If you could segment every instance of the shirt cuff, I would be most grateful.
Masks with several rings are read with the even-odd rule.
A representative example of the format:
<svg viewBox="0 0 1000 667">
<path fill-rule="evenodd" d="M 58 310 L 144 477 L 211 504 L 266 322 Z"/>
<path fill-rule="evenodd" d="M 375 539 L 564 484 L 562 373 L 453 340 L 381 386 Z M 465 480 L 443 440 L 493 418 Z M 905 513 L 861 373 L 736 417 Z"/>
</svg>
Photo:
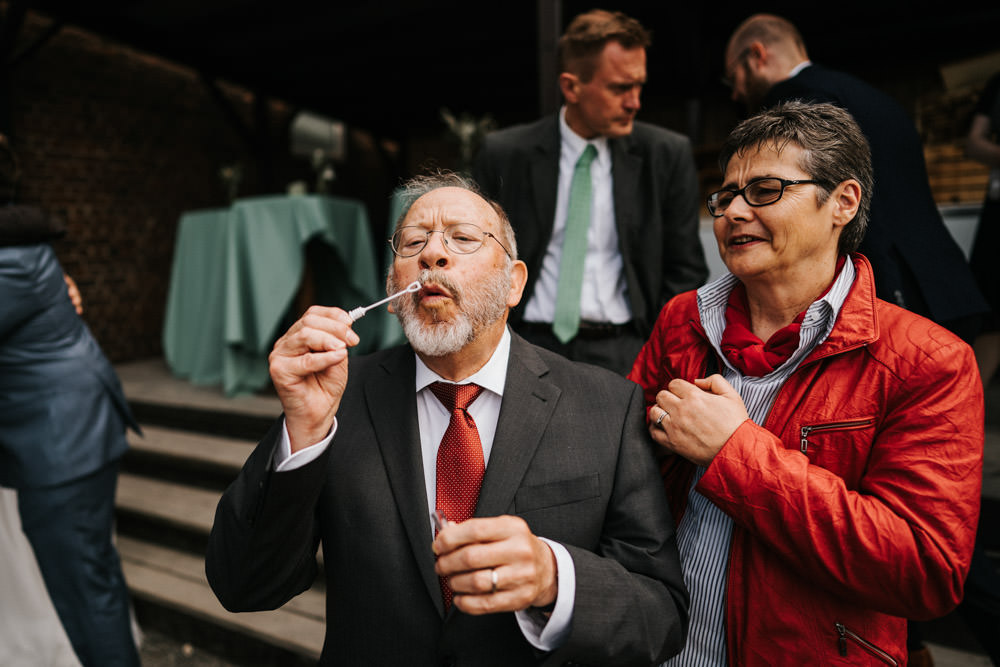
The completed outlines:
<svg viewBox="0 0 1000 667">
<path fill-rule="evenodd" d="M 570 630 L 575 599 L 575 569 L 572 558 L 564 546 L 556 542 L 540 537 L 552 550 L 556 560 L 557 570 L 557 596 L 553 610 L 546 619 L 546 613 L 536 608 L 530 608 L 514 613 L 524 638 L 532 645 L 539 650 L 550 652 L 560 647 L 564 642 Z"/>
<path fill-rule="evenodd" d="M 326 450 L 337 430 L 337 421 L 335 417 L 329 434 L 322 440 L 306 447 L 293 454 L 290 447 L 290 440 L 287 430 L 287 425 L 283 419 L 281 437 L 273 456 L 273 468 L 275 472 L 289 471 L 303 467 L 317 458 Z"/>
</svg>

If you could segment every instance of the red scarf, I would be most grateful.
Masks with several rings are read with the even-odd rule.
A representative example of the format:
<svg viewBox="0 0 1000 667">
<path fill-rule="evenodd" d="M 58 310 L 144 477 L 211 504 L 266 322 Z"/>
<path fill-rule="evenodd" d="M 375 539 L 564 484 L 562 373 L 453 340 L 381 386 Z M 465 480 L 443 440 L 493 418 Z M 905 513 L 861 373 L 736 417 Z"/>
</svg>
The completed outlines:
<svg viewBox="0 0 1000 667">
<path fill-rule="evenodd" d="M 731 365 L 740 371 L 744 376 L 763 377 L 788 360 L 798 347 L 801 327 L 806 311 L 799 313 L 791 323 L 775 332 L 765 343 L 751 331 L 748 303 L 745 286 L 739 282 L 731 292 L 728 299 L 726 314 L 727 325 L 723 333 L 720 347 Z M 845 261 L 845 256 L 840 256 L 837 263 L 834 281 L 841 270 Z M 826 295 L 833 283 L 832 281 L 819 298 Z"/>
</svg>

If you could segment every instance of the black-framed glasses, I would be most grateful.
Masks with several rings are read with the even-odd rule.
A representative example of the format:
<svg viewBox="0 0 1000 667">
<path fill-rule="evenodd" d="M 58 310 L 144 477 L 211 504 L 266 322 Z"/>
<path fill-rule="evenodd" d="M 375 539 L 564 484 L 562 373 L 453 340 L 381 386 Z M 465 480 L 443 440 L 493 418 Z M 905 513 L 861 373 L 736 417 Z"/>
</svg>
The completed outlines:
<svg viewBox="0 0 1000 667">
<path fill-rule="evenodd" d="M 481 248 L 485 242 L 487 237 L 493 238 L 503 249 L 508 257 L 512 259 L 512 255 L 504 245 L 494 234 L 490 233 L 471 223 L 458 223 L 446 227 L 442 230 L 431 230 L 417 226 L 407 226 L 399 228 L 388 241 L 395 255 L 402 257 L 411 257 L 420 253 L 427 244 L 432 233 L 441 233 L 446 247 L 451 251 L 460 254 L 472 254 Z"/>
<path fill-rule="evenodd" d="M 786 187 L 803 184 L 814 184 L 823 185 L 826 181 L 814 180 L 793 180 L 774 177 L 765 177 L 752 180 L 741 189 L 723 189 L 710 194 L 707 199 L 708 212 L 714 217 L 722 217 L 736 196 L 743 196 L 748 205 L 755 207 L 767 206 L 780 200 Z"/>
</svg>

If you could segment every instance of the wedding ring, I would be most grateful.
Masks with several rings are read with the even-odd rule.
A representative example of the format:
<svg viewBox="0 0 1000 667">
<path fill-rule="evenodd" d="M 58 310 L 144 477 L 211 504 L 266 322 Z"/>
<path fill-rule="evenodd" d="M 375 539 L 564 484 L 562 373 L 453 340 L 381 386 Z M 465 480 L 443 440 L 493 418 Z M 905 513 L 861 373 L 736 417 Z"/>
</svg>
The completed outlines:
<svg viewBox="0 0 1000 667">
<path fill-rule="evenodd" d="M 492 586 L 491 595 L 497 593 L 498 581 L 498 575 L 495 569 L 491 568 L 491 578 Z"/>
<path fill-rule="evenodd" d="M 668 413 L 665 409 L 663 411 L 659 417 L 655 422 L 655 426 L 660 426 L 663 420 L 667 415 L 668 417 Z"/>
</svg>

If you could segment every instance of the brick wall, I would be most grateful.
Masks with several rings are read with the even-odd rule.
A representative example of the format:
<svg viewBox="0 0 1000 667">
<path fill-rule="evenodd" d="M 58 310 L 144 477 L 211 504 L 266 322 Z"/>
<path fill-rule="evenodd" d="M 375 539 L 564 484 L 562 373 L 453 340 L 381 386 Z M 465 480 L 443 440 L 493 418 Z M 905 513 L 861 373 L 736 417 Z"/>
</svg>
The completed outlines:
<svg viewBox="0 0 1000 667">
<path fill-rule="evenodd" d="M 981 85 L 949 94 L 928 95 L 921 98 L 916 106 L 917 126 L 922 138 L 930 183 L 935 200 L 939 205 L 950 204 L 980 204 L 985 196 L 990 170 L 983 164 L 965 156 L 965 144 L 976 102 L 981 91 Z"/>
<path fill-rule="evenodd" d="M 250 148 L 233 128 L 196 73 L 76 29 L 65 28 L 11 71 L 8 104 L 12 142 L 22 157 L 23 175 L 18 200 L 37 204 L 66 220 L 69 234 L 55 246 L 65 269 L 76 279 L 84 297 L 85 318 L 110 359 L 121 361 L 160 355 L 163 315 L 177 220 L 184 210 L 225 205 L 228 201 L 218 173 L 223 165 L 241 161 L 248 169 L 252 164 Z M 252 96 L 235 86 L 222 86 L 235 108 L 250 121 Z M 30 15 L 17 41 L 27 45 L 50 24 L 44 16 Z M 278 102 L 271 104 L 272 127 L 287 125 L 287 109 Z M 254 176 L 251 169 L 242 194 L 254 194 Z"/>
</svg>

